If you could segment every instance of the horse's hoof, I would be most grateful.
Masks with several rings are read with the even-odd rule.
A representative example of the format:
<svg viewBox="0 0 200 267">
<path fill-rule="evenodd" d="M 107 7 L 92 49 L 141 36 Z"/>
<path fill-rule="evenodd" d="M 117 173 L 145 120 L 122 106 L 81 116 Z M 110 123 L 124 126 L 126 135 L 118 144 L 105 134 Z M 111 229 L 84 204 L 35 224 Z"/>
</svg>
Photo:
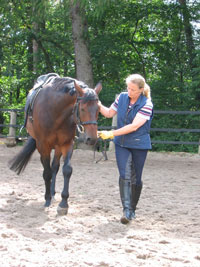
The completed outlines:
<svg viewBox="0 0 200 267">
<path fill-rule="evenodd" d="M 51 204 L 56 202 L 56 200 L 55 196 L 56 195 L 52 196 L 51 200 Z"/>
<path fill-rule="evenodd" d="M 67 208 L 63 208 L 59 206 L 57 208 L 57 213 L 60 217 L 61 216 L 67 215 L 68 211 L 68 206 Z"/>
<path fill-rule="evenodd" d="M 51 203 L 51 200 L 47 200 L 45 203 L 44 207 L 47 208 L 45 207 L 50 207 Z"/>
</svg>

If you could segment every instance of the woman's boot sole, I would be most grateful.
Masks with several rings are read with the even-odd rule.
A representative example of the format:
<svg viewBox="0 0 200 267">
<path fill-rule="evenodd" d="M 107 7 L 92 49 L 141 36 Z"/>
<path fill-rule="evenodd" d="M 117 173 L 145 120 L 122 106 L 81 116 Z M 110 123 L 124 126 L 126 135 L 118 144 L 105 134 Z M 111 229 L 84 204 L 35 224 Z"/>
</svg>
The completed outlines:
<svg viewBox="0 0 200 267">
<path fill-rule="evenodd" d="M 124 216 L 120 218 L 122 219 L 120 220 L 122 224 L 127 224 L 131 221 L 129 219 Z"/>
</svg>

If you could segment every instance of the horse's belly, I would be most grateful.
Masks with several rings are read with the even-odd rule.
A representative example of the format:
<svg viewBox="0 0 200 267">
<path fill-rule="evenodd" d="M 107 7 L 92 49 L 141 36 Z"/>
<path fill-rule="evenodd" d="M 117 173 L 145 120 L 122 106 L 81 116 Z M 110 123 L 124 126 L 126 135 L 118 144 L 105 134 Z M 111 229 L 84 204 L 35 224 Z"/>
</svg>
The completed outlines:
<svg viewBox="0 0 200 267">
<path fill-rule="evenodd" d="M 35 136 L 34 129 L 33 131 L 33 126 L 32 122 L 30 122 L 29 118 L 27 121 L 26 127 L 27 133 L 35 139 L 36 139 Z"/>
</svg>

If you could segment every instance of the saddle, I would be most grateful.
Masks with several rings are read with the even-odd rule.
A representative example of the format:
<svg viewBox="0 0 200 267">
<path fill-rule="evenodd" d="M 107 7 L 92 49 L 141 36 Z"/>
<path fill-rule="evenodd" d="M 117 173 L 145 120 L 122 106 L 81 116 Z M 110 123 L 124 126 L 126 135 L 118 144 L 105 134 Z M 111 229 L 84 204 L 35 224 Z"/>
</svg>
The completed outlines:
<svg viewBox="0 0 200 267">
<path fill-rule="evenodd" d="M 33 120 L 32 115 L 33 108 L 35 100 L 40 91 L 43 89 L 44 85 L 45 85 L 51 82 L 56 78 L 57 78 L 61 77 L 57 74 L 55 73 L 47 73 L 49 74 L 42 75 L 37 78 L 36 83 L 35 83 L 33 88 L 32 88 L 27 96 L 25 107 L 25 118 L 24 123 L 20 130 L 20 132 L 25 127 L 26 127 L 27 120 L 29 117 L 32 121 Z"/>
</svg>

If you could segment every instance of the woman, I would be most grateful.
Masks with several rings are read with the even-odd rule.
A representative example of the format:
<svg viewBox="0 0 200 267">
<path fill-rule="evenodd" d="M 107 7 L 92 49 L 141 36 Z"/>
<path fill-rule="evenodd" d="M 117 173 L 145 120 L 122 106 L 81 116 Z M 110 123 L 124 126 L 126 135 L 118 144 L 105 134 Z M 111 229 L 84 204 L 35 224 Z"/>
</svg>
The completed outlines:
<svg viewBox="0 0 200 267">
<path fill-rule="evenodd" d="M 103 105 L 99 101 L 100 112 L 104 117 L 111 118 L 117 113 L 117 130 L 99 132 L 99 136 L 103 139 L 114 139 L 115 147 L 116 159 L 119 172 L 119 183 L 120 195 L 123 208 L 123 215 L 121 219 L 121 223 L 126 224 L 135 218 L 135 212 L 137 204 L 139 200 L 142 188 L 142 173 L 148 150 L 151 149 L 151 144 L 149 132 L 150 130 L 150 125 L 152 118 L 153 105 L 151 101 L 150 88 L 146 83 L 144 78 L 138 74 L 133 74 L 126 77 L 127 92 L 122 92 L 111 106 L 108 108 Z"/>
</svg>

